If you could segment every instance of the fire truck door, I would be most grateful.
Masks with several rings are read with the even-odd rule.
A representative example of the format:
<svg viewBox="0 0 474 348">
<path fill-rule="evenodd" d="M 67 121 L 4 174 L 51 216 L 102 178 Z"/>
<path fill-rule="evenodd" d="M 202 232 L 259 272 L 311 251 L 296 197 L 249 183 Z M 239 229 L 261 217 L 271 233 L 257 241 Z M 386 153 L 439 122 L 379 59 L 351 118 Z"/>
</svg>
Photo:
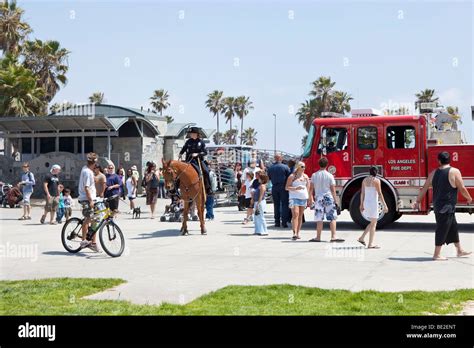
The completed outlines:
<svg viewBox="0 0 474 348">
<path fill-rule="evenodd" d="M 363 168 L 367 168 L 373 165 L 382 165 L 383 157 L 383 151 L 380 149 L 379 138 L 383 131 L 381 126 L 377 127 L 376 125 L 364 125 L 360 126 L 355 126 L 353 132 L 354 136 L 353 153 L 354 153 L 353 162 L 353 167 L 361 167 L 360 172 Z"/>
<path fill-rule="evenodd" d="M 406 125 L 394 124 L 394 125 L 385 125 L 385 132 L 386 148 L 384 154 L 384 165 L 385 171 L 384 176 L 390 178 L 398 178 L 403 179 L 408 183 L 408 179 L 418 178 L 419 158 L 418 143 L 420 138 L 417 134 L 417 129 L 416 125 Z"/>
<path fill-rule="evenodd" d="M 350 132 L 348 128 L 342 127 L 324 127 L 321 132 L 322 132 L 320 142 L 318 149 L 318 154 L 324 154 L 326 151 L 326 156 L 329 162 L 328 171 L 334 175 L 338 179 L 351 179 L 351 149 Z"/>
</svg>

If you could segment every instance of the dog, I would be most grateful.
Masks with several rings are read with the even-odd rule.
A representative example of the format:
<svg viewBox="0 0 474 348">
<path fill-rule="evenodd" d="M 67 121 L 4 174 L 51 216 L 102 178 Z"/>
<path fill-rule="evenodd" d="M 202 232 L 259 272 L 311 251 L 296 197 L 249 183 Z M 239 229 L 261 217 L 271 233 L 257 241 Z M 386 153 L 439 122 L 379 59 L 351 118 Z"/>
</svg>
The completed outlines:
<svg viewBox="0 0 474 348">
<path fill-rule="evenodd" d="M 140 219 L 141 212 L 141 208 L 139 207 L 137 207 L 133 209 L 133 212 L 132 219 Z"/>
</svg>

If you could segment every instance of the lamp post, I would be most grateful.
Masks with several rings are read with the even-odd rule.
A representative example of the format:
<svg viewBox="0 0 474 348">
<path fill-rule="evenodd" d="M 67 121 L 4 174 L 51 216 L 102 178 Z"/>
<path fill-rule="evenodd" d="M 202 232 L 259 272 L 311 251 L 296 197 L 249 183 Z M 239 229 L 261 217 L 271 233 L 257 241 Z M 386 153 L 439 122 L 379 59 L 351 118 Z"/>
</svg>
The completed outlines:
<svg viewBox="0 0 474 348">
<path fill-rule="evenodd" d="M 273 114 L 274 118 L 274 153 L 275 155 L 277 150 L 276 143 L 276 136 L 277 132 L 276 127 L 277 121 L 276 123 L 277 116 L 274 112 Z"/>
</svg>

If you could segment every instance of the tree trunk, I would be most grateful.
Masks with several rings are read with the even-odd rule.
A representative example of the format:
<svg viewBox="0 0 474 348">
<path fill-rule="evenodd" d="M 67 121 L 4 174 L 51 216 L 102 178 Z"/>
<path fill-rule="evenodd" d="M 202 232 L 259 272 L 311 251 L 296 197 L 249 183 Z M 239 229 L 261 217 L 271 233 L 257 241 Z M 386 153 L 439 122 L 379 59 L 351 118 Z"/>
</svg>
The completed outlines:
<svg viewBox="0 0 474 348">
<path fill-rule="evenodd" d="M 217 130 L 216 145 L 219 145 L 220 143 L 220 137 L 219 130 L 220 132 L 219 125 L 219 113 L 216 114 L 217 118 Z"/>
<path fill-rule="evenodd" d="M 243 128 L 244 122 L 244 118 L 242 114 L 241 121 L 241 128 L 240 141 L 240 145 L 242 145 Z"/>
</svg>

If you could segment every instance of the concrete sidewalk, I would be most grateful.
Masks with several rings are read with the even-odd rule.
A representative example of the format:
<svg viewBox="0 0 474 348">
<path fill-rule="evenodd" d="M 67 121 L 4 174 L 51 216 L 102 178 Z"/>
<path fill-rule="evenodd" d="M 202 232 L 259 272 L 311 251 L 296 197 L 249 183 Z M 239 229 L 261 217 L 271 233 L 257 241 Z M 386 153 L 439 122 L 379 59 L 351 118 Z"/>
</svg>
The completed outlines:
<svg viewBox="0 0 474 348">
<path fill-rule="evenodd" d="M 2 247 L 0 279 L 4 280 L 61 277 L 109 277 L 126 279 L 127 284 L 89 297 L 96 299 L 120 299 L 140 303 L 158 304 L 162 302 L 186 303 L 208 292 L 230 285 L 259 285 L 284 283 L 333 289 L 396 291 L 417 290 L 448 290 L 474 287 L 474 257 L 456 259 L 454 246 L 444 247 L 443 254 L 451 258 L 445 262 L 432 262 L 431 258 L 434 245 L 434 215 L 404 217 L 387 229 L 376 232 L 376 242 L 383 248 L 378 250 L 365 250 L 356 240 L 361 231 L 351 220 L 347 212 L 343 212 L 338 221 L 338 237 L 347 239 L 345 243 L 307 243 L 314 235 L 315 224 L 312 220 L 311 211 L 307 210 L 302 240 L 291 241 L 291 230 L 270 228 L 268 237 L 253 236 L 253 226 L 240 224 L 244 216 L 235 206 L 215 209 L 216 220 L 207 224 L 208 236 L 200 236 L 198 223 L 190 222 L 190 236 L 179 236 L 180 224 L 150 220 L 143 198 L 137 200 L 142 208 L 142 219 L 134 220 L 123 212 L 117 220 L 126 237 L 126 251 L 121 257 L 113 259 L 104 253 L 96 254 L 87 249 L 77 254 L 70 254 L 63 249 L 60 238 L 61 226 L 40 225 L 41 208 L 33 208 L 33 221 L 18 221 L 20 209 L 0 209 L 1 243 Z M 459 213 L 458 218 L 462 243 L 467 250 L 474 250 L 474 224 L 471 216 Z M 168 200 L 159 200 L 157 210 L 160 214 Z M 271 226 L 271 205 L 266 215 Z M 18 251 L 28 249 L 29 253 L 18 256 Z M 323 239 L 329 240 L 329 232 L 323 232 Z M 121 210 L 126 211 L 126 206 L 121 204 Z"/>
</svg>

